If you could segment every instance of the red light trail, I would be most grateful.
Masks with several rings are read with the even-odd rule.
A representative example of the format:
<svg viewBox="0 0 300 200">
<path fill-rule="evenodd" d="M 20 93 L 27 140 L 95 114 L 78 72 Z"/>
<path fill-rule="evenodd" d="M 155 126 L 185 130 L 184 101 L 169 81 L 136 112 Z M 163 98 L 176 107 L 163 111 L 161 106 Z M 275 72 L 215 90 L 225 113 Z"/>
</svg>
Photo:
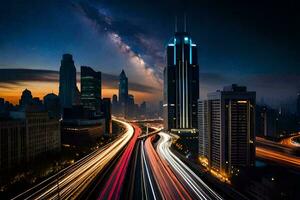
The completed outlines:
<svg viewBox="0 0 300 200">
<path fill-rule="evenodd" d="M 131 157 L 137 140 L 141 132 L 141 130 L 137 125 L 133 124 L 132 125 L 134 128 L 134 135 L 133 137 L 126 148 L 123 154 L 110 176 L 110 177 L 101 193 L 98 199 L 107 199 L 109 200 L 114 199 L 119 199 L 122 187 L 125 177 L 129 163 Z"/>
</svg>

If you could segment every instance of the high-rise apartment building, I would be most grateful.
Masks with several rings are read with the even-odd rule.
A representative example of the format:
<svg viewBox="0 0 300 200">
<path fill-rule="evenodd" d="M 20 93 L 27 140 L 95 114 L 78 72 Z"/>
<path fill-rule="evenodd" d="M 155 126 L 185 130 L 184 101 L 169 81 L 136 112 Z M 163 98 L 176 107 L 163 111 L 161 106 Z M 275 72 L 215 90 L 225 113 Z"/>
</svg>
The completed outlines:
<svg viewBox="0 0 300 200">
<path fill-rule="evenodd" d="M 203 101 L 198 101 L 199 133 L 199 149 L 200 157 L 204 158 L 208 160 L 208 166 L 222 174 L 229 175 L 232 170 L 242 167 L 247 167 L 254 166 L 255 162 L 255 117 L 256 97 L 256 93 L 247 91 L 246 87 L 242 87 L 234 84 L 223 89 L 224 90 L 208 94 L 208 99 Z"/>
<path fill-rule="evenodd" d="M 210 150 L 209 152 L 210 146 L 210 140 L 208 128 L 208 122 L 209 124 L 208 117 L 209 108 L 208 106 L 208 102 L 207 100 L 201 101 L 199 99 L 198 104 L 198 123 L 199 137 L 198 135 L 199 143 L 199 154 L 207 158 L 210 156 Z"/>
</svg>

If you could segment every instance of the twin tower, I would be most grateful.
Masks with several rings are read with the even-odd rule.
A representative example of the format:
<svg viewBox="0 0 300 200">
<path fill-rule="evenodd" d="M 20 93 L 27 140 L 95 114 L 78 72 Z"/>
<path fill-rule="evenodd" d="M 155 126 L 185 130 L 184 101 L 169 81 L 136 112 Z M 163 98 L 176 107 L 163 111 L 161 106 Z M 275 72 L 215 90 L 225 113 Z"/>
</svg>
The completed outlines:
<svg viewBox="0 0 300 200">
<path fill-rule="evenodd" d="M 166 130 L 179 133 L 182 132 L 195 132 L 197 127 L 197 102 L 199 98 L 199 69 L 197 57 L 197 46 L 192 41 L 191 36 L 187 33 L 185 27 L 183 32 L 178 32 L 175 27 L 175 35 L 170 41 L 167 47 L 167 65 L 164 70 L 164 126 Z"/>
</svg>

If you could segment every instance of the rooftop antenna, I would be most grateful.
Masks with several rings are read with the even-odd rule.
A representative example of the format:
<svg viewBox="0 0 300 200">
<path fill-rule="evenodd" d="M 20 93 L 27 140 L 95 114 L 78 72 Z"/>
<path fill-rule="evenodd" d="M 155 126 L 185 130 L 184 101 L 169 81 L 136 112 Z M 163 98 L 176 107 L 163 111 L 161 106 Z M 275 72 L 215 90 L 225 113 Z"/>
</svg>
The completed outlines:
<svg viewBox="0 0 300 200">
<path fill-rule="evenodd" d="M 174 23 L 175 27 L 175 34 L 177 31 L 177 16 L 175 16 L 175 25 Z"/>
<path fill-rule="evenodd" d="M 184 13 L 184 32 L 186 32 L 186 13 Z"/>
</svg>

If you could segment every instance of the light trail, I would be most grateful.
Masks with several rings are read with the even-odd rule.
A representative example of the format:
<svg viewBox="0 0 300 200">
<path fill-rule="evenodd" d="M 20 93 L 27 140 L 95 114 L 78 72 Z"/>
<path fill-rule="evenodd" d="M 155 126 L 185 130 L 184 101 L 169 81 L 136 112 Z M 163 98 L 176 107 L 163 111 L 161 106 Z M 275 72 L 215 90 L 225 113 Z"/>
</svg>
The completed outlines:
<svg viewBox="0 0 300 200">
<path fill-rule="evenodd" d="M 180 180 L 185 183 L 186 184 L 184 184 L 191 193 L 198 199 L 216 199 L 220 200 L 223 198 L 220 196 L 215 192 L 196 175 L 188 166 L 179 159 L 176 155 L 172 153 L 170 149 L 171 143 L 171 136 L 165 133 L 161 132 L 159 134 L 161 137 L 158 143 L 157 147 L 157 151 L 161 158 L 168 162 L 168 163 L 177 175 Z"/>
<path fill-rule="evenodd" d="M 291 148 L 299 148 L 300 146 L 300 144 L 295 140 L 300 137 L 299 133 L 296 135 L 290 136 L 290 137 L 282 139 L 280 143 L 281 144 L 287 146 Z"/>
<path fill-rule="evenodd" d="M 162 198 L 170 200 L 185 199 L 192 199 L 188 192 L 185 189 L 179 181 L 166 163 L 162 162 L 155 150 L 153 146 L 152 141 L 154 139 L 154 135 L 151 136 L 145 140 L 144 149 L 145 147 L 145 154 L 149 161 L 149 164 L 156 182 L 160 189 Z"/>
<path fill-rule="evenodd" d="M 148 163 L 146 161 L 144 147 L 144 141 L 142 141 L 141 150 L 142 164 L 142 168 L 143 182 L 145 193 L 146 199 L 148 199 L 147 185 L 147 181 L 150 184 L 151 192 L 154 200 L 158 199 L 156 197 L 156 193 L 155 193 L 153 184 L 151 178 L 148 166 Z M 146 177 L 145 172 L 145 170 L 147 175 Z"/>
<path fill-rule="evenodd" d="M 281 163 L 286 165 L 290 165 L 295 167 L 300 168 L 300 158 L 295 156 L 292 156 L 287 154 L 281 153 L 283 152 L 276 151 L 269 149 L 260 147 L 256 147 L 256 155 L 257 157 L 273 161 Z"/>
<path fill-rule="evenodd" d="M 134 132 L 133 127 L 129 124 L 121 120 L 113 119 L 121 124 L 126 128 L 126 132 L 117 138 L 116 140 L 102 148 L 95 151 L 53 176 L 32 188 L 17 196 L 12 199 L 73 199 L 79 196 L 91 183 L 109 162 L 126 146 L 133 136 Z"/>
<path fill-rule="evenodd" d="M 120 199 L 122 186 L 124 182 L 125 177 L 128 167 L 130 159 L 134 149 L 134 147 L 137 141 L 137 139 L 141 132 L 141 130 L 137 125 L 133 125 L 134 127 L 134 135 L 125 150 L 110 176 L 108 181 L 106 183 L 104 188 L 101 192 L 98 198 L 99 199 L 105 199 L 110 200 L 114 199 L 115 200 Z"/>
</svg>

